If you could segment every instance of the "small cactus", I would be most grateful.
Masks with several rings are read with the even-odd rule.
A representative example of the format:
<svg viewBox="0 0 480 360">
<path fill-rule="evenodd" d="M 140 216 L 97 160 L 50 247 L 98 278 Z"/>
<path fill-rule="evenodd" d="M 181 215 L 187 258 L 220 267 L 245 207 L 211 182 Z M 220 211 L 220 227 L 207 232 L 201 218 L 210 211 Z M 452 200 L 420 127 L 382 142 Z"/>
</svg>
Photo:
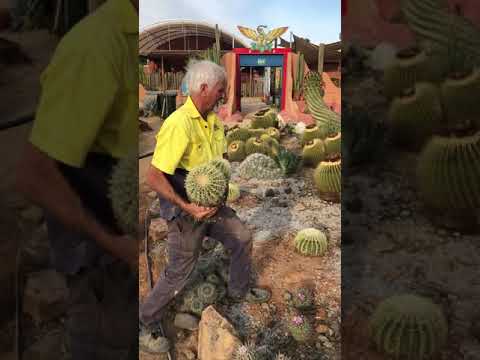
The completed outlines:
<svg viewBox="0 0 480 360">
<path fill-rule="evenodd" d="M 255 153 L 259 153 L 267 155 L 269 155 L 271 152 L 270 148 L 267 143 L 260 138 L 260 137 L 256 138 L 252 137 L 246 141 L 245 147 L 245 151 L 247 156 L 252 154 Z"/>
<path fill-rule="evenodd" d="M 193 298 L 190 303 L 190 312 L 191 312 L 196 315 L 201 316 L 202 313 L 206 306 L 205 305 L 199 298 Z"/>
<path fill-rule="evenodd" d="M 294 307 L 300 310 L 308 309 L 312 307 L 313 305 L 314 297 L 313 299 L 313 294 L 311 290 L 307 288 L 300 288 L 293 292 L 292 297 L 292 303 Z"/>
<path fill-rule="evenodd" d="M 302 151 L 302 158 L 305 165 L 309 165 L 315 167 L 323 160 L 325 159 L 326 151 L 324 142 L 320 139 L 314 139 L 307 142 L 304 147 Z"/>
<path fill-rule="evenodd" d="M 253 178 L 266 180 L 273 179 L 282 178 L 282 171 L 277 165 L 275 161 L 269 157 L 263 154 L 255 153 L 248 156 L 239 166 L 238 171 L 239 176 L 247 180 Z"/>
<path fill-rule="evenodd" d="M 326 154 L 327 156 L 335 154 L 341 154 L 341 132 L 326 137 L 324 141 Z"/>
<path fill-rule="evenodd" d="M 440 308 L 428 299 L 414 295 L 407 294 L 391 297 L 380 304 L 372 316 L 369 326 L 371 336 L 377 347 L 381 351 L 396 359 L 420 360 L 433 356 L 446 343 L 448 330 L 446 320 Z"/>
<path fill-rule="evenodd" d="M 246 156 L 245 149 L 245 144 L 243 141 L 239 140 L 234 140 L 228 145 L 227 150 L 228 157 L 230 161 L 242 161 L 244 160 Z"/>
<path fill-rule="evenodd" d="M 261 128 L 265 129 L 271 127 L 277 127 L 278 123 L 277 116 L 274 110 L 272 109 L 264 109 L 256 112 L 253 116 L 251 123 L 251 128 L 253 129 L 257 129 Z"/>
<path fill-rule="evenodd" d="M 314 180 L 316 187 L 320 194 L 320 198 L 331 201 L 340 201 L 341 183 L 341 159 L 332 161 L 324 161 L 320 162 L 315 170 L 314 175 Z"/>
<path fill-rule="evenodd" d="M 266 134 L 271 137 L 277 140 L 277 141 L 280 140 L 280 131 L 276 128 L 272 127 L 270 127 L 266 129 Z"/>
<path fill-rule="evenodd" d="M 449 124 L 455 124 L 457 121 L 472 120 L 476 123 L 477 129 L 480 129 L 480 108 L 478 105 L 478 94 L 480 94 L 480 68 L 477 68 L 470 72 L 462 73 L 455 73 L 450 75 L 441 86 L 441 92 L 447 120 Z"/>
<path fill-rule="evenodd" d="M 278 353 L 275 358 L 275 360 L 291 360 L 291 358 L 286 355 L 282 354 L 283 353 Z"/>
<path fill-rule="evenodd" d="M 388 116 L 391 130 L 392 140 L 399 145 L 411 145 L 418 148 L 437 130 L 441 127 L 443 119 L 443 113 L 438 87 L 430 83 L 420 83 L 415 84 L 414 88 L 409 89 L 400 96 L 395 98 L 391 103 Z"/>
<path fill-rule="evenodd" d="M 209 282 L 203 282 L 197 286 L 197 293 L 200 300 L 205 304 L 212 304 L 216 301 L 217 297 L 217 293 L 215 285 Z"/>
<path fill-rule="evenodd" d="M 313 333 L 312 328 L 308 320 L 305 316 L 299 314 L 295 314 L 288 319 L 287 327 L 294 339 L 299 342 L 305 342 L 311 339 Z"/>
<path fill-rule="evenodd" d="M 462 137 L 446 137 L 434 136 L 426 145 L 418 158 L 417 173 L 418 186 L 421 197 L 430 209 L 443 212 L 470 215 L 480 208 L 480 170 L 479 166 L 480 160 L 480 131 L 473 135 Z"/>
<path fill-rule="evenodd" d="M 250 130 L 246 128 L 237 128 L 227 133 L 226 137 L 227 145 L 229 145 L 234 141 L 238 141 L 238 140 L 242 141 L 246 141 L 251 135 L 250 134 Z"/>
<path fill-rule="evenodd" d="M 311 228 L 307 228 L 298 232 L 294 240 L 294 245 L 297 251 L 303 255 L 312 256 L 322 256 L 326 251 L 328 247 L 328 243 L 326 235 L 318 229 Z"/>
<path fill-rule="evenodd" d="M 303 132 L 302 137 L 302 141 L 301 141 L 303 145 L 310 141 L 314 139 L 323 139 L 327 136 L 327 132 L 324 128 L 320 128 L 317 124 L 312 124 L 307 126 L 306 126 Z"/>
<path fill-rule="evenodd" d="M 254 344 L 250 342 L 249 343 L 240 345 L 236 350 L 234 354 L 234 359 L 232 360 L 259 360 L 261 359 Z"/>
</svg>

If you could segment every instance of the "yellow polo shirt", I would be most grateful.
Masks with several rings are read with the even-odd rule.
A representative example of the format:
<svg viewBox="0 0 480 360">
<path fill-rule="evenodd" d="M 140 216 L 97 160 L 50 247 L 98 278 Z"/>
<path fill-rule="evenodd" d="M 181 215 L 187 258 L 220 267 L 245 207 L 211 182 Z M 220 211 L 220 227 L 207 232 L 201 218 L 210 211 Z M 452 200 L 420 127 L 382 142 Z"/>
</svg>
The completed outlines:
<svg viewBox="0 0 480 360">
<path fill-rule="evenodd" d="M 151 164 L 156 168 L 163 172 L 173 175 L 176 168 L 182 168 L 188 171 L 197 166 L 205 163 L 215 158 L 221 158 L 226 151 L 226 144 L 223 125 L 216 115 L 212 112 L 208 115 L 206 120 L 201 116 L 190 97 L 188 97 L 187 101 L 164 121 L 156 137 L 157 141 Z"/>
<path fill-rule="evenodd" d="M 42 92 L 29 142 L 53 158 L 72 166 L 81 167 L 88 153 L 93 152 L 108 154 L 115 158 L 124 157 L 129 150 L 138 145 L 138 16 L 130 0 L 109 0 L 92 14 L 83 19 L 61 40 L 49 65 L 41 76 Z"/>
</svg>

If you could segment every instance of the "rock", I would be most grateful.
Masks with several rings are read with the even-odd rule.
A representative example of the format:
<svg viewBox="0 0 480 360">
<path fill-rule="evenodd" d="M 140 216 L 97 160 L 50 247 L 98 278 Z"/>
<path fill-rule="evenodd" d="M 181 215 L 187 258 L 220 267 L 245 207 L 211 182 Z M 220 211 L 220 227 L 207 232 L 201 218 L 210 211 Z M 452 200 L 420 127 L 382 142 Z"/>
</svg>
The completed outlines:
<svg viewBox="0 0 480 360">
<path fill-rule="evenodd" d="M 198 330 L 199 319 L 196 317 L 192 315 L 185 313 L 177 313 L 175 317 L 174 324 L 177 328 L 184 329 L 192 331 Z"/>
<path fill-rule="evenodd" d="M 20 216 L 25 220 L 35 224 L 39 224 L 42 221 L 43 217 L 43 211 L 39 207 L 33 206 L 31 206 L 21 212 Z"/>
<path fill-rule="evenodd" d="M 48 239 L 48 235 L 46 226 L 42 225 L 33 231 L 30 236 L 26 238 L 23 246 L 22 251 L 23 261 L 27 264 L 37 266 L 49 267 L 48 266 L 50 259 L 50 244 Z"/>
<path fill-rule="evenodd" d="M 30 315 L 36 324 L 56 318 L 64 313 L 67 306 L 68 294 L 68 290 L 65 277 L 53 270 L 46 270 L 34 273 L 31 273 L 28 277 L 25 288 L 23 306 L 24 312 Z"/>
<path fill-rule="evenodd" d="M 194 352 L 189 349 L 185 349 L 183 352 L 184 356 L 189 360 L 192 360 L 196 359 L 196 356 Z"/>
<path fill-rule="evenodd" d="M 151 237 L 153 242 L 158 241 L 163 241 L 166 237 L 168 233 L 168 227 L 167 223 L 164 219 L 160 218 L 156 218 L 151 220 L 149 232 L 150 237 Z"/>
<path fill-rule="evenodd" d="M 275 196 L 275 191 L 272 189 L 270 188 L 266 190 L 265 193 L 265 197 L 271 197 Z"/>
<path fill-rule="evenodd" d="M 315 319 L 319 320 L 324 321 L 327 319 L 327 314 L 325 310 L 326 309 L 318 309 L 316 313 Z"/>
<path fill-rule="evenodd" d="M 61 331 L 54 331 L 47 334 L 38 340 L 25 350 L 22 357 L 23 360 L 40 360 L 61 359 L 66 357 L 62 353 L 62 349 L 64 346 L 64 341 L 63 336 Z"/>
<path fill-rule="evenodd" d="M 273 238 L 273 235 L 271 231 L 266 230 L 262 230 L 254 234 L 253 238 L 253 242 L 262 242 L 270 240 Z"/>
<path fill-rule="evenodd" d="M 330 330 L 328 326 L 323 324 L 319 324 L 316 328 L 316 332 L 320 334 L 325 334 L 329 333 L 329 329 Z"/>
<path fill-rule="evenodd" d="M 290 187 L 286 187 L 284 190 L 285 193 L 287 194 L 291 194 L 292 193 L 292 189 Z"/>
<path fill-rule="evenodd" d="M 241 343 L 235 330 L 231 324 L 217 312 L 213 306 L 208 306 L 203 312 L 199 327 L 198 346 L 198 356 L 199 360 L 231 360 L 236 349 Z"/>
</svg>

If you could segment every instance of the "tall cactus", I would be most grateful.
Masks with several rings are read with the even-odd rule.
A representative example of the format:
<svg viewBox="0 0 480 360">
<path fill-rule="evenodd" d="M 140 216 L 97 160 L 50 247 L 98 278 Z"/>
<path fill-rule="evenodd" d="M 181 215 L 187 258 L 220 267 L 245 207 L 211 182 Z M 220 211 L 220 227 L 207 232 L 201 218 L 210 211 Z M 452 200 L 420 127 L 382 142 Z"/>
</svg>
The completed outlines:
<svg viewBox="0 0 480 360">
<path fill-rule="evenodd" d="M 300 98 L 302 91 L 304 79 L 304 56 L 300 51 L 298 58 L 298 60 L 296 66 L 296 72 L 294 84 L 294 98 L 298 100 Z"/>
<path fill-rule="evenodd" d="M 341 129 L 340 116 L 326 105 L 323 99 L 323 91 L 321 88 L 321 82 L 320 75 L 316 72 L 309 71 L 305 78 L 305 90 L 304 88 L 305 97 L 309 110 L 313 117 L 316 121 L 320 128 L 326 127 L 329 134 L 338 133 Z"/>
<path fill-rule="evenodd" d="M 447 0 L 405 0 L 402 5 L 402 10 L 405 17 L 410 28 L 423 43 L 428 43 L 441 52 L 449 55 L 454 62 L 456 57 L 460 56 L 462 62 L 468 61 L 470 65 L 475 64 L 480 64 L 480 29 L 471 22 L 462 16 L 452 13 L 449 9 Z"/>
</svg>

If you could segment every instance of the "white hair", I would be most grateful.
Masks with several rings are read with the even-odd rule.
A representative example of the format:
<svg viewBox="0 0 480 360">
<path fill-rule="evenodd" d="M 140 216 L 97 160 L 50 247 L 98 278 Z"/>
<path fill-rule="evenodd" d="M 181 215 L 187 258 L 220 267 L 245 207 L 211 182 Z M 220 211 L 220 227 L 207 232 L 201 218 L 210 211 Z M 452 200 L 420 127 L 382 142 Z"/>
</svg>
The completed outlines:
<svg viewBox="0 0 480 360">
<path fill-rule="evenodd" d="M 188 64 L 186 68 L 187 72 L 186 71 L 185 79 L 189 95 L 194 94 L 199 92 L 202 84 L 207 84 L 209 89 L 213 88 L 216 84 L 222 81 L 226 82 L 226 73 L 223 67 L 218 65 L 217 64 L 207 60 L 191 60 Z"/>
</svg>

